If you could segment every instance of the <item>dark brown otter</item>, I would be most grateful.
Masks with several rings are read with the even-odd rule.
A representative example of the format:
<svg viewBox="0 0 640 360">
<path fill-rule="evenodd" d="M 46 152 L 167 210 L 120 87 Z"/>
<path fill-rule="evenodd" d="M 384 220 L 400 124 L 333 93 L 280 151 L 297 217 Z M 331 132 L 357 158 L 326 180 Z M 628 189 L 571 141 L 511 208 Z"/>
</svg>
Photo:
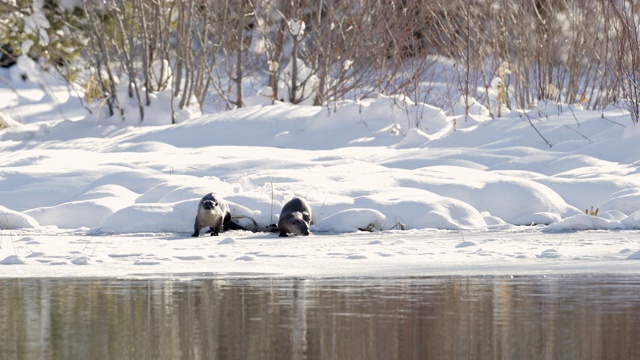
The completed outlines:
<svg viewBox="0 0 640 360">
<path fill-rule="evenodd" d="M 280 236 L 285 237 L 289 234 L 302 235 L 306 236 L 310 234 L 309 227 L 313 222 L 311 207 L 309 205 L 303 198 L 295 197 L 285 204 L 281 212 L 278 223 L 278 231 L 280 232 Z"/>
<path fill-rule="evenodd" d="M 202 198 L 199 204 L 194 226 L 194 232 L 191 237 L 198 237 L 201 229 L 205 227 L 210 227 L 211 236 L 218 236 L 220 232 L 229 230 L 231 226 L 231 214 L 228 206 L 220 197 L 216 198 L 213 193 L 209 193 Z"/>
</svg>

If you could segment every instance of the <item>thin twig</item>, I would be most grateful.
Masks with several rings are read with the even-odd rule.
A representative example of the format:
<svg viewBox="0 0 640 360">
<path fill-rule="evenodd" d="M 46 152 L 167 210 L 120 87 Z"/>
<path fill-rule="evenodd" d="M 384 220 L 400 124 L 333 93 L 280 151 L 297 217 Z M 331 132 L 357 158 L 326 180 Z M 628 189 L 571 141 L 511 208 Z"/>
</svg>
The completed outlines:
<svg viewBox="0 0 640 360">
<path fill-rule="evenodd" d="M 527 119 L 529 123 L 534 129 L 538 134 L 545 142 L 549 147 L 550 147 L 554 146 L 544 137 L 533 123 L 530 116 L 528 115 L 526 111 L 525 111 L 521 113 L 523 113 Z"/>
<path fill-rule="evenodd" d="M 454 211 L 456 218 L 456 219 L 458 223 L 459 232 L 461 236 L 463 242 L 465 242 L 465 240 L 461 225 L 459 216 L 456 205 L 454 203 L 453 205 Z"/>
</svg>

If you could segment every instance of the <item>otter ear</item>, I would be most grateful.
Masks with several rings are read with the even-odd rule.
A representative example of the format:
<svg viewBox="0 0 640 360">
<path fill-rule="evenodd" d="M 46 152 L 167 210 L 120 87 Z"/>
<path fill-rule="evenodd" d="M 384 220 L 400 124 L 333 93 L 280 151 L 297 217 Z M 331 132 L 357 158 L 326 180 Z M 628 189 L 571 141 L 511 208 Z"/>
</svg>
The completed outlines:
<svg viewBox="0 0 640 360">
<path fill-rule="evenodd" d="M 305 211 L 306 212 L 302 212 L 302 216 L 303 218 L 306 222 L 310 222 L 311 218 L 309 213 Z"/>
</svg>

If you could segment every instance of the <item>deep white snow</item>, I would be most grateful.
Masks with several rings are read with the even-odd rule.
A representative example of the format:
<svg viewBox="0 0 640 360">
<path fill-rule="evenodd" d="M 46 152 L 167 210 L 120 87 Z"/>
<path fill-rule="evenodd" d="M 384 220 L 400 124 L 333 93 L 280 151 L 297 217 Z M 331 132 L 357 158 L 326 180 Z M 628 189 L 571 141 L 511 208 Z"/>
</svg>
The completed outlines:
<svg viewBox="0 0 640 360">
<path fill-rule="evenodd" d="M 21 72 L 38 72 L 27 65 L 0 70 L 0 194 L 0 265 L 0 277 L 51 276 L 149 277 L 181 275 L 250 276 L 423 276 L 460 274 L 633 273 L 640 271 L 640 179 L 638 172 L 640 130 L 623 108 L 613 106 L 602 112 L 584 110 L 578 105 L 542 103 L 527 111 L 505 111 L 502 118 L 492 119 L 485 115 L 463 116 L 402 98 L 381 96 L 318 107 L 269 102 L 259 95 L 246 101 L 250 106 L 236 110 L 199 115 L 198 109 L 184 109 L 177 114 L 178 124 L 169 125 L 167 92 L 157 94 L 142 123 L 135 119 L 135 105 L 125 115 L 126 121 L 98 116 L 105 111 L 92 104 L 93 116 L 88 114 L 75 92 L 44 74 L 36 73 L 24 82 Z M 254 231 L 231 231 L 212 236 L 190 237 L 199 199 L 210 191 L 228 201 L 236 222 Z M 276 221 L 283 205 L 294 196 L 304 197 L 312 206 L 315 220 L 311 236 L 282 238 L 262 230 Z"/>
</svg>

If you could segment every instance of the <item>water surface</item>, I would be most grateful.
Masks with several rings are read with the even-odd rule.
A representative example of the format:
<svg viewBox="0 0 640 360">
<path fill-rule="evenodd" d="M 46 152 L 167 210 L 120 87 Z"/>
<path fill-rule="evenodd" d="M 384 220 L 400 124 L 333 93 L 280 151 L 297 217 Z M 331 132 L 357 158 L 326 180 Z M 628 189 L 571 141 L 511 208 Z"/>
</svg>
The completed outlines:
<svg viewBox="0 0 640 360">
<path fill-rule="evenodd" d="M 191 278 L 187 280 L 43 279 L 0 279 L 0 310 L 3 320 L 0 324 L 0 352 L 2 359 L 398 359 L 448 358 L 453 359 L 603 359 L 640 358 L 640 277 L 592 276 L 559 276 L 555 277 L 467 277 L 287 280 Z"/>
</svg>

